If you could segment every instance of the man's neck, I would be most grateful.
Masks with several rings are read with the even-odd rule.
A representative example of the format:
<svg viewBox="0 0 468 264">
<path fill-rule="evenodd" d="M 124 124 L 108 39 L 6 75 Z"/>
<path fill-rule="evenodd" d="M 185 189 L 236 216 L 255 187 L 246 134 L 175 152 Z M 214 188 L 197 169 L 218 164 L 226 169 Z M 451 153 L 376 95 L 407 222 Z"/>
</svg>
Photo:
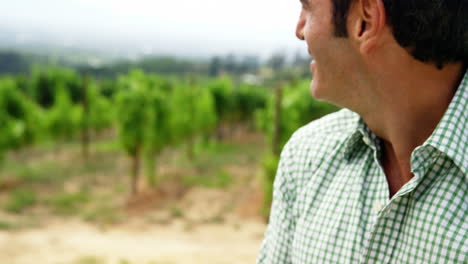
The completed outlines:
<svg viewBox="0 0 468 264">
<path fill-rule="evenodd" d="M 463 66 L 459 64 L 446 65 L 442 70 L 420 62 L 408 61 L 406 65 L 401 65 L 396 69 L 386 71 L 377 78 L 373 88 L 375 92 L 372 96 L 376 100 L 374 104 L 360 114 L 374 133 L 383 140 L 383 157 L 382 161 L 389 184 L 391 196 L 412 177 L 410 161 L 411 154 L 416 147 L 421 145 L 432 133 L 441 119 L 453 97 L 463 74 Z"/>
</svg>

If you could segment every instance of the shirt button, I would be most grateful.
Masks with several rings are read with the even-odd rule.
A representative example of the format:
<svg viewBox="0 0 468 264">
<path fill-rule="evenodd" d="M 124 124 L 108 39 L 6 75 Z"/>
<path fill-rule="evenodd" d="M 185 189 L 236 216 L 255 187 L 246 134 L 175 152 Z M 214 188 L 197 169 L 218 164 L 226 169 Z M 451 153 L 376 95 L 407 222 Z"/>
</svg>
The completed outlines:
<svg viewBox="0 0 468 264">
<path fill-rule="evenodd" d="M 370 141 L 367 137 L 363 137 L 363 140 L 366 145 L 371 146 L 371 142 Z"/>
</svg>

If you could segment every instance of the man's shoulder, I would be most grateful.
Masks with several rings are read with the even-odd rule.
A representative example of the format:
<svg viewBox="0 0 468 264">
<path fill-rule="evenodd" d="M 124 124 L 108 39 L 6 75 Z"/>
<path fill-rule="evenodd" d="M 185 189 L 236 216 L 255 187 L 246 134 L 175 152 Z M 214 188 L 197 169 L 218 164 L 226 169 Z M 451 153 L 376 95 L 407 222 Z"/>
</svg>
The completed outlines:
<svg viewBox="0 0 468 264">
<path fill-rule="evenodd" d="M 312 179 L 320 181 L 326 178 L 314 178 L 315 172 L 321 165 L 331 160 L 337 162 L 340 157 L 335 155 L 341 152 L 341 148 L 343 144 L 357 129 L 360 117 L 355 113 L 347 109 L 342 109 L 340 111 L 327 115 L 308 124 L 298 129 L 288 141 L 281 154 L 280 167 L 278 175 L 275 180 L 277 188 L 287 188 L 281 192 L 286 193 L 291 197 L 295 197 L 308 182 Z"/>
<path fill-rule="evenodd" d="M 355 132 L 360 118 L 358 114 L 348 109 L 342 109 L 342 110 L 329 114 L 319 119 L 315 120 L 300 128 L 294 133 L 290 140 L 290 145 L 301 145 L 316 142 L 321 145 L 326 144 L 331 141 L 341 140 L 345 140 L 345 138 Z"/>
<path fill-rule="evenodd" d="M 356 131 L 360 119 L 359 115 L 347 109 L 342 109 L 340 111 L 327 115 L 308 124 L 298 129 L 292 136 L 285 146 L 281 155 L 281 160 L 290 168 L 294 170 L 314 171 L 323 162 L 327 159 L 331 158 L 333 159 L 338 158 L 334 155 L 339 152 L 344 145 L 345 141 Z"/>
</svg>

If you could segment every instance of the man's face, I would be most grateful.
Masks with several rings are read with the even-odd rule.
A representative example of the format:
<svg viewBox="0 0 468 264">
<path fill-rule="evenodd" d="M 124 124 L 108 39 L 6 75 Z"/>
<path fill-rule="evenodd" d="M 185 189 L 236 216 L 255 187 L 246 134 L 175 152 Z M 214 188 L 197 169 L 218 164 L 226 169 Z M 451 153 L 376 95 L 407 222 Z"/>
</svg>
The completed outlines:
<svg viewBox="0 0 468 264">
<path fill-rule="evenodd" d="M 326 101 L 343 106 L 347 106 L 352 87 L 352 78 L 353 60 L 355 60 L 352 55 L 354 51 L 351 46 L 348 38 L 339 38 L 334 35 L 334 28 L 332 22 L 332 5 L 331 0 L 301 0 L 302 8 L 296 30 L 296 34 L 299 39 L 307 41 L 308 51 L 314 59 L 310 66 L 313 79 L 311 83 L 311 93 L 314 98 Z"/>
</svg>

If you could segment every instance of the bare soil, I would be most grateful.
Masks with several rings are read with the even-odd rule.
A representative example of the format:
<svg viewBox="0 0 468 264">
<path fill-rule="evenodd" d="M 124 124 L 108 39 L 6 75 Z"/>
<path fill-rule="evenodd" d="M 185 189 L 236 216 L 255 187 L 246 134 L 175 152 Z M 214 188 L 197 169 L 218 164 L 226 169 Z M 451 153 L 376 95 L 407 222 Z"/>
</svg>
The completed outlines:
<svg viewBox="0 0 468 264">
<path fill-rule="evenodd" d="M 260 245 L 265 226 L 262 221 L 251 219 L 233 219 L 226 223 L 209 223 L 190 226 L 186 220 L 175 220 L 166 225 L 129 223 L 115 228 L 103 229 L 78 221 L 64 221 L 52 223 L 48 227 L 12 232 L 0 232 L 0 263 L 11 264 L 28 264 L 39 263 L 44 264 L 75 263 L 100 263 L 145 263 L 160 263 L 173 264 L 177 263 L 210 264 L 236 264 L 255 263 L 256 255 Z"/>
</svg>

